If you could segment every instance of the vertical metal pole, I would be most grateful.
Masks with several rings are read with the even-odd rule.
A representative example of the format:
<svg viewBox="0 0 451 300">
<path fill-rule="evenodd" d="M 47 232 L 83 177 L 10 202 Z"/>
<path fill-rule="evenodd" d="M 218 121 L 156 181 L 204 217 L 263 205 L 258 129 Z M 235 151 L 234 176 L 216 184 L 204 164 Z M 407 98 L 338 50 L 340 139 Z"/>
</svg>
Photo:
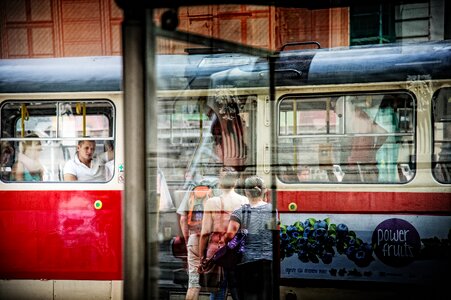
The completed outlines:
<svg viewBox="0 0 451 300">
<path fill-rule="evenodd" d="M 278 218 L 276 214 L 277 208 L 277 194 L 276 175 L 275 168 L 279 168 L 278 164 L 277 149 L 277 133 L 276 129 L 277 127 L 275 123 L 278 119 L 275 114 L 276 93 L 275 84 L 276 84 L 275 77 L 275 64 L 277 56 L 273 55 L 268 56 L 269 70 L 269 87 L 270 105 L 271 127 L 271 141 L 270 145 L 271 157 L 271 196 L 273 215 L 274 219 Z M 280 237 L 278 229 L 278 224 L 274 224 L 274 228 L 272 228 L 273 236 L 273 259 L 272 263 L 273 269 L 273 291 L 272 300 L 279 300 L 280 280 L 279 282 L 280 272 L 279 239 Z"/>
<path fill-rule="evenodd" d="M 148 248 L 148 293 L 149 299 L 159 299 L 158 281 L 159 277 L 159 272 L 158 255 L 159 251 L 158 232 L 159 201 L 157 195 L 158 157 L 157 147 L 158 143 L 157 135 L 158 133 L 157 127 L 158 123 L 157 113 L 158 109 L 158 103 L 156 93 L 156 41 L 153 18 L 153 10 L 147 8 L 146 12 L 145 25 L 146 30 L 145 35 L 146 40 L 145 45 L 145 57 L 146 61 L 145 68 L 146 120 L 145 120 L 147 131 L 146 141 L 147 151 L 147 186 L 147 222 L 148 236 L 147 234 Z"/>
<path fill-rule="evenodd" d="M 126 178 L 125 179 L 125 194 L 123 205 L 123 257 L 124 299 L 146 299 L 146 281 L 147 275 L 146 246 L 146 172 L 145 163 L 146 139 L 145 112 L 144 108 L 145 102 L 144 77 L 144 39 L 143 35 L 144 29 L 144 13 L 138 9 L 125 9 L 124 14 L 124 20 L 122 29 L 123 41 L 123 49 L 124 107 L 124 125 L 125 129 L 124 140 Z"/>
</svg>

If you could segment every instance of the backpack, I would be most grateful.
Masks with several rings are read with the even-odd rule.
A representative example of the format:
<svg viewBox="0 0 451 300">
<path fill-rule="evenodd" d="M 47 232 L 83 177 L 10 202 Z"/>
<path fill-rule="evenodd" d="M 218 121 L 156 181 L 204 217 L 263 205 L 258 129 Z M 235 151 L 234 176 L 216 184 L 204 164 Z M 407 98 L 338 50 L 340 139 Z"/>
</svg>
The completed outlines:
<svg viewBox="0 0 451 300">
<path fill-rule="evenodd" d="M 189 207 L 188 211 L 187 216 L 188 229 L 195 232 L 200 234 L 201 230 L 202 222 L 203 217 L 204 205 L 207 199 L 213 196 L 217 196 L 218 178 L 214 177 L 205 177 L 198 183 L 194 187 L 189 197 Z"/>
<path fill-rule="evenodd" d="M 202 223 L 204 206 L 205 202 L 212 194 L 212 190 L 210 186 L 202 185 L 194 187 L 189 199 L 189 206 L 187 222 L 188 224 L 188 229 L 191 231 L 200 232 Z"/>
</svg>

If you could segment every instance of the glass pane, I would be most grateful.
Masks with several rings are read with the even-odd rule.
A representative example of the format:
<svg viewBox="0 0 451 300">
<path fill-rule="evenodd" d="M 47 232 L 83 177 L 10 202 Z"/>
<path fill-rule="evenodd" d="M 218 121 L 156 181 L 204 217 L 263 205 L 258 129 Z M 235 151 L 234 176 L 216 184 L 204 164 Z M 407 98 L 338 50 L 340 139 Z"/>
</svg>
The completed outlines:
<svg viewBox="0 0 451 300">
<path fill-rule="evenodd" d="M 35 101 L 33 102 L 9 102 L 4 105 L 1 110 L 2 116 L 2 137 L 6 138 L 9 137 L 24 137 L 28 134 L 33 133 L 37 133 L 42 137 L 56 138 L 57 125 L 56 122 L 56 115 L 57 107 L 55 103 Z M 13 131 L 11 126 L 16 127 Z"/>
<path fill-rule="evenodd" d="M 434 122 L 433 126 L 434 130 L 434 152 L 432 165 L 434 178 L 441 183 L 451 183 L 451 103 L 451 88 L 444 88 L 437 91 L 434 96 L 433 110 Z"/>
<path fill-rule="evenodd" d="M 280 167 L 279 175 L 282 181 L 290 183 L 309 182 L 353 183 L 400 183 L 410 181 L 415 173 L 413 140 L 414 136 L 414 114 L 413 99 L 407 94 L 398 93 L 396 94 L 368 94 L 297 99 L 294 103 L 289 97 L 281 102 L 279 115 L 292 115 L 294 108 L 298 117 L 296 130 L 292 133 L 300 138 L 283 138 L 285 131 L 280 129 L 278 154 Z M 282 116 L 279 120 L 279 127 L 285 129 L 286 119 Z"/>
<path fill-rule="evenodd" d="M 105 138 L 112 137 L 112 129 L 109 124 L 110 119 L 114 114 L 112 105 L 107 102 L 63 102 L 59 104 L 59 137 L 73 137 L 71 138 L 88 137 L 97 138 L 101 137 Z"/>
<path fill-rule="evenodd" d="M 2 153 L 1 179 L 5 181 L 20 182 L 64 181 L 66 171 L 78 175 L 74 167 L 70 172 L 67 166 L 76 161 L 78 166 L 77 170 L 83 169 L 78 160 L 81 154 L 78 144 L 82 142 L 80 138 L 85 137 L 93 146 L 88 159 L 93 164 L 87 163 L 87 170 L 95 177 L 74 177 L 79 181 L 108 181 L 112 178 L 114 171 L 114 142 L 113 138 L 114 118 L 114 109 L 111 103 L 107 101 L 90 101 L 84 103 L 85 107 L 78 102 L 44 101 L 40 100 L 27 102 L 11 101 L 7 102 L 1 107 L 2 123 L 2 139 L 1 143 Z M 93 138 L 103 137 L 104 139 L 95 141 Z"/>
<path fill-rule="evenodd" d="M 257 106 L 268 99 L 269 76 L 257 76 L 252 69 L 256 63 L 262 74 L 267 74 L 268 66 L 267 57 L 260 57 L 256 47 L 254 53 L 248 45 L 268 45 L 267 38 L 269 33 L 263 26 L 268 26 L 269 7 L 249 7 L 238 5 L 223 5 L 225 6 L 185 7 L 179 9 L 179 29 L 204 36 L 203 42 L 212 42 L 208 48 L 194 36 L 158 37 L 156 62 L 158 111 L 157 138 L 158 157 L 157 162 L 160 219 L 158 231 L 162 239 L 160 247 L 160 281 L 173 282 L 172 290 L 195 281 L 197 266 L 186 266 L 183 260 L 187 257 L 178 258 L 178 254 L 169 251 L 171 243 L 183 237 L 191 245 L 198 244 L 199 220 L 207 214 L 210 197 L 228 193 L 231 188 L 220 185 L 222 172 L 230 172 L 235 179 L 233 197 L 227 208 L 227 218 L 223 217 L 224 225 L 219 224 L 219 220 L 212 220 L 211 226 L 224 233 L 224 226 L 233 210 L 238 209 L 245 199 L 243 186 L 245 180 L 256 173 L 257 151 L 256 143 L 257 123 Z M 256 14 L 245 25 L 242 18 L 210 18 L 211 14 L 219 12 L 230 14 Z M 239 44 L 227 45 L 225 49 L 216 47 L 213 38 L 219 34 L 226 41 L 244 44 L 241 49 Z M 203 194 L 199 192 L 205 184 L 212 190 Z M 271 110 L 268 102 L 266 118 L 271 119 Z M 157 24 L 165 10 L 155 16 Z M 272 215 L 272 206 L 268 204 L 268 216 Z M 190 224 L 180 223 L 185 217 Z M 207 252 L 211 253 L 213 245 L 212 241 Z M 217 25 L 216 31 L 211 31 L 213 24 Z M 240 74 L 246 67 L 251 69 Z M 187 268 L 192 269 L 188 275 Z"/>
<path fill-rule="evenodd" d="M 220 182 L 225 167 L 232 167 L 239 173 L 234 192 L 245 196 L 244 181 L 257 173 L 272 189 L 264 199 L 281 210 L 281 234 L 293 234 L 291 225 L 314 230 L 313 220 L 323 218 L 354 225 L 360 232 L 352 231 L 362 257 L 370 250 L 372 266 L 369 258 L 362 263 L 350 250 L 348 256 L 337 242 L 329 252 L 315 252 L 312 245 L 306 257 L 300 243 L 317 244 L 321 239 L 306 232 L 302 241 L 281 245 L 281 279 L 295 280 L 312 279 L 387 281 L 382 275 L 390 272 L 384 261 L 375 257 L 370 235 L 382 215 L 392 204 L 404 207 L 412 192 L 423 193 L 425 177 L 424 161 L 417 162 L 417 157 L 427 157 L 429 137 L 421 136 L 427 129 L 424 107 L 428 107 L 430 91 L 441 85 L 448 86 L 449 69 L 443 65 L 448 59 L 448 42 L 430 44 L 414 42 L 426 39 L 435 40 L 443 24 L 424 10 L 407 14 L 413 3 L 318 9 L 232 5 L 195 6 L 156 10 L 153 20 L 157 27 L 156 64 L 148 67 L 157 75 L 158 111 L 150 122 L 159 121 L 145 131 L 149 140 L 157 135 L 157 152 L 148 152 L 150 173 L 157 171 L 158 201 L 149 203 L 159 207 L 158 223 L 160 276 L 160 289 L 170 296 L 173 290 L 187 292 L 189 279 L 196 281 L 196 268 L 186 260 L 190 249 L 198 249 L 200 228 L 187 226 L 184 221 L 200 224 L 199 219 L 214 214 L 207 205 L 203 215 L 200 207 L 223 192 Z M 400 281 L 410 281 L 409 274 L 416 266 L 398 272 Z M 335 277 L 341 269 L 364 277 Z M 422 186 L 405 196 L 404 189 L 418 183 Z M 443 141 L 436 139 L 434 152 L 438 158 Z M 444 131 L 444 124 L 435 121 L 437 137 Z M 187 249 L 184 243 L 192 234 L 198 238 L 189 240 Z M 367 45 L 396 42 L 398 45 Z M 170 16 L 174 13 L 178 16 L 176 24 Z M 328 220 L 331 232 L 337 229 Z M 418 199 L 416 205 L 426 205 Z"/>
</svg>

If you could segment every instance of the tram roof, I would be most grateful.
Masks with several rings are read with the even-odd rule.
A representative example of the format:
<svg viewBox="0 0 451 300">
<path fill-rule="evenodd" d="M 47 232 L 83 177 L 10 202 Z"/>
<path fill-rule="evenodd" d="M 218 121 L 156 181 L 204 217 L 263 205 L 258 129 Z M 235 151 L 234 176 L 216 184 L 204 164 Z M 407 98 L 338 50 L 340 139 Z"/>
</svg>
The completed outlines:
<svg viewBox="0 0 451 300">
<path fill-rule="evenodd" d="M 451 41 L 441 41 L 416 44 L 396 44 L 360 47 L 340 48 L 281 52 L 274 56 L 276 85 L 338 84 L 349 83 L 403 81 L 422 76 L 433 79 L 449 78 L 451 74 Z M 108 57 L 80 57 L 33 59 L 8 59 L 0 60 L 0 93 L 41 92 L 118 91 L 122 89 L 122 57 Z M 169 55 L 157 56 L 158 89 L 191 89 L 223 86 L 232 87 L 258 87 L 267 86 L 269 82 L 269 66 L 267 58 L 228 53 L 215 54 Z"/>
<path fill-rule="evenodd" d="M 117 91 L 121 89 L 122 62 L 121 57 L 76 57 L 54 58 L 22 59 L 8 59 L 0 60 L 0 93 L 6 93 L 37 92 L 67 92 L 90 91 Z"/>
<path fill-rule="evenodd" d="M 451 41 L 439 41 L 410 44 L 393 44 L 339 48 L 291 51 L 281 52 L 275 58 L 275 77 L 276 86 L 289 86 L 358 83 L 403 81 L 433 79 L 449 79 L 451 75 Z M 217 73 L 212 75 L 212 86 L 240 87 L 261 86 L 267 86 L 269 82 L 269 65 L 267 61 L 261 60 L 255 64 L 236 68 Z"/>
</svg>

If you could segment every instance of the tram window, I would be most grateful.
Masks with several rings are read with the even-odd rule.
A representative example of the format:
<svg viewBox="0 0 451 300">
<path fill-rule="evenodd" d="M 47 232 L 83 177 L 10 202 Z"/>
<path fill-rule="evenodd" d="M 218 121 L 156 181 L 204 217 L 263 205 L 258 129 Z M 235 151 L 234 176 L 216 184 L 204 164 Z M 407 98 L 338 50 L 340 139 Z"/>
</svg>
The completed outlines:
<svg viewBox="0 0 451 300">
<path fill-rule="evenodd" d="M 414 101 L 408 93 L 376 94 L 367 94 L 335 95 L 324 97 L 287 96 L 280 103 L 278 111 L 279 118 L 278 141 L 278 160 L 280 168 L 279 179 L 287 183 L 309 182 L 314 183 L 404 183 L 412 179 L 415 172 L 412 162 L 414 155 Z"/>
<path fill-rule="evenodd" d="M 99 168 L 104 176 L 97 181 L 107 182 L 111 179 L 114 168 L 114 122 L 115 114 L 114 107 L 109 101 L 101 100 L 91 100 L 87 101 L 7 101 L 1 108 L 1 147 L 12 153 L 4 163 L 2 159 L 1 174 L 1 180 L 7 182 L 53 181 L 63 181 L 63 171 L 65 163 L 75 157 L 78 141 L 82 139 L 96 140 L 94 159 L 99 161 Z"/>
<path fill-rule="evenodd" d="M 159 99 L 158 130 L 158 150 L 160 154 L 158 162 L 159 166 L 169 183 L 184 182 L 187 169 L 200 142 L 208 143 L 211 139 L 211 133 L 210 131 L 211 121 L 208 115 L 209 110 L 205 105 L 206 97 L 196 97 L 175 98 L 168 97 Z"/>
<path fill-rule="evenodd" d="M 244 168 L 244 164 L 249 165 L 254 165 L 256 159 L 254 154 L 255 142 L 247 131 L 255 124 L 256 95 L 240 95 L 233 98 L 237 105 L 233 115 L 225 115 L 213 97 L 181 97 L 177 94 L 175 98 L 167 97 L 160 97 L 159 102 L 158 131 L 158 150 L 159 154 L 158 163 L 170 185 L 183 184 L 186 188 L 198 183 L 205 177 L 217 177 L 224 163 L 237 163 Z M 181 202 L 182 194 L 179 198 L 175 196 L 175 203 Z M 242 128 L 243 132 L 234 132 Z M 239 158 L 233 155 L 241 155 Z M 225 144 L 227 149 L 223 149 Z"/>
<path fill-rule="evenodd" d="M 434 147 L 433 161 L 432 165 L 433 175 L 436 180 L 442 183 L 451 184 L 451 88 L 444 88 L 439 90 L 434 94 L 433 101 L 433 117 L 434 139 L 433 145 Z"/>
</svg>

